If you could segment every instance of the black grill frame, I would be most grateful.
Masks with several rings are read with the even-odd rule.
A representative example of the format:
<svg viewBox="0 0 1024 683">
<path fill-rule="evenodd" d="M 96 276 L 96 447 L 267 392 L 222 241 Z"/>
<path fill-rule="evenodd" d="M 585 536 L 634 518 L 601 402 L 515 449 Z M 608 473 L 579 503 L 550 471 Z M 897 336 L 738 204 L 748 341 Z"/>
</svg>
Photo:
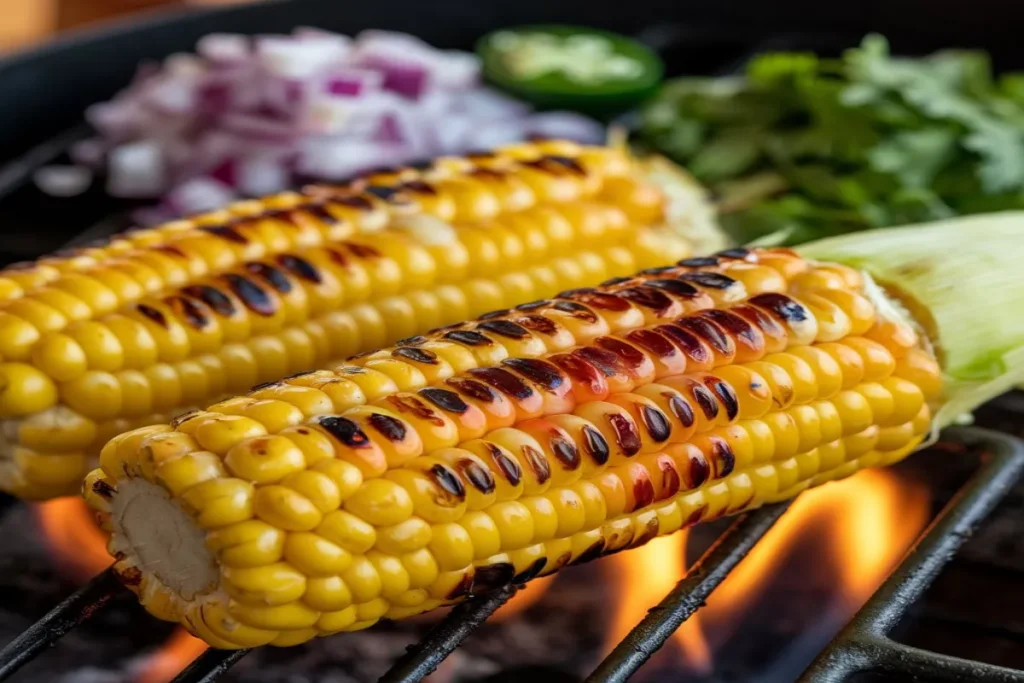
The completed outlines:
<svg viewBox="0 0 1024 683">
<path fill-rule="evenodd" d="M 803 675 L 799 683 L 838 683 L 859 672 L 883 672 L 932 681 L 979 681 L 995 683 L 1024 683 L 1024 672 L 935 653 L 897 643 L 887 635 L 1024 473 L 1024 441 L 990 429 L 956 427 L 943 432 L 943 447 L 982 453 L 983 463 L 921 535 L 898 568 Z M 739 516 L 678 583 L 585 679 L 585 683 L 621 683 L 628 680 L 702 604 L 787 510 L 788 503 L 779 503 Z M 378 683 L 416 683 L 428 675 L 518 590 L 518 586 L 508 586 L 457 605 L 381 677 Z M 0 652 L 0 681 L 5 680 L 76 626 L 90 619 L 123 589 L 109 568 L 50 612 Z M 174 683 L 213 683 L 250 651 L 209 649 L 174 679 Z"/>
</svg>

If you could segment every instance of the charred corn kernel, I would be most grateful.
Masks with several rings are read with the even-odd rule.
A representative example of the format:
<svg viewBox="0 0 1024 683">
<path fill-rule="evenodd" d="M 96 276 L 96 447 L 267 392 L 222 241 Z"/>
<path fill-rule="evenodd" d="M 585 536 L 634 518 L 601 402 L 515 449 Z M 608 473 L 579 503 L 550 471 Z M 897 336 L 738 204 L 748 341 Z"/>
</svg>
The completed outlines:
<svg viewBox="0 0 1024 683">
<path fill-rule="evenodd" d="M 907 348 L 905 331 L 876 320 L 866 327 L 866 297 L 833 295 L 849 280 L 840 270 L 794 284 L 787 280 L 803 273 L 786 251 L 733 251 L 612 281 L 600 288 L 577 290 L 419 336 L 328 370 L 297 375 L 177 421 L 171 430 L 117 437 L 89 482 L 107 495 L 88 498 L 130 565 L 157 582 L 160 577 L 131 546 L 117 498 L 167 467 L 175 485 L 160 489 L 167 505 L 179 506 L 210 558 L 223 593 L 205 593 L 201 600 L 244 605 L 230 614 L 248 629 L 280 629 L 279 643 L 366 625 L 385 615 L 407 616 L 523 576 L 531 576 L 789 495 L 872 464 L 895 461 L 919 444 L 932 419 L 927 398 L 942 389 L 939 368 L 921 347 Z M 176 607 L 140 595 L 156 614 L 185 614 L 195 599 L 165 581 L 159 589 Z"/>
</svg>

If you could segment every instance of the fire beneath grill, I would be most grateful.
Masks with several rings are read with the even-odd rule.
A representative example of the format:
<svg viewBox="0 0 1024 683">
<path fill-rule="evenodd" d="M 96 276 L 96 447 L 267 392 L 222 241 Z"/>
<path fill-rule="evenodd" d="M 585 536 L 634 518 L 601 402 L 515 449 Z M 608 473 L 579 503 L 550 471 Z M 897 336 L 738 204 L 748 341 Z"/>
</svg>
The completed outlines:
<svg viewBox="0 0 1024 683">
<path fill-rule="evenodd" d="M 792 680 L 882 582 L 931 517 L 930 492 L 924 483 L 897 470 L 868 471 L 804 494 L 709 599 L 706 607 L 688 621 L 633 679 L 642 683 L 685 680 L 745 680 L 737 671 L 756 666 L 767 674 L 762 680 Z M 656 540 L 645 546 L 535 581 L 519 592 L 429 678 L 430 682 L 519 680 L 529 675 L 539 681 L 575 681 L 618 643 L 685 573 L 687 558 L 697 558 L 723 529 L 721 522 Z M 300 680 L 351 683 L 375 680 L 437 616 L 429 614 L 411 623 L 384 626 L 365 633 L 347 634 L 286 651 L 265 649 L 245 659 L 222 680 L 271 681 L 300 671 Z M 157 626 L 152 640 L 126 658 L 108 655 L 95 664 L 62 657 L 52 679 L 67 683 L 165 683 L 203 651 L 206 646 L 179 628 Z M 102 536 L 82 502 L 64 498 L 34 506 L 34 517 L 54 565 L 71 582 L 82 582 L 110 564 Z M 126 627 L 151 621 L 137 610 L 126 610 Z M 737 652 L 750 661 L 737 662 Z M 122 636 L 116 629 L 108 637 Z"/>
</svg>

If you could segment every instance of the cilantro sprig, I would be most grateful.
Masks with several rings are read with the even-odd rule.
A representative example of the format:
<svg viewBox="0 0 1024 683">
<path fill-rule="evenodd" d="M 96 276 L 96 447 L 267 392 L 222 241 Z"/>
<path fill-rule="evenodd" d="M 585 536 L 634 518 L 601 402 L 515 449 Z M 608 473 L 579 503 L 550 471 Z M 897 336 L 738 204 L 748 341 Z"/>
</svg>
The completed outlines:
<svg viewBox="0 0 1024 683">
<path fill-rule="evenodd" d="M 994 77 L 987 54 L 977 51 L 943 51 L 924 58 L 893 57 L 885 38 L 872 34 L 837 60 L 806 53 L 770 53 L 751 60 L 743 76 L 720 79 L 686 78 L 670 81 L 643 112 L 640 139 L 675 159 L 719 193 L 725 213 L 725 226 L 741 242 L 780 232 L 790 244 L 839 233 L 946 218 L 960 214 L 1024 207 L 1024 74 Z"/>
</svg>

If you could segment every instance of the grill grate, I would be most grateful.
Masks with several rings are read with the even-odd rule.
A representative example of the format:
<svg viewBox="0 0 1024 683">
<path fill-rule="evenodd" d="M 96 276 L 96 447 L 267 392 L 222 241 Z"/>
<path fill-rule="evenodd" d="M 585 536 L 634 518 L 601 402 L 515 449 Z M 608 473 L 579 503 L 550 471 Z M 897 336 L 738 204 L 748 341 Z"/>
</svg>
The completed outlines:
<svg viewBox="0 0 1024 683">
<path fill-rule="evenodd" d="M 851 622 L 803 675 L 801 683 L 838 683 L 863 673 L 879 673 L 932 681 L 975 681 L 1009 683 L 1024 683 L 1024 672 L 934 653 L 894 642 L 888 634 L 1024 472 L 1024 442 L 1002 433 L 976 428 L 956 428 L 945 432 L 941 447 L 982 454 L 983 463 L 924 533 L 906 559 Z M 785 504 L 776 504 L 739 517 L 693 567 L 686 577 L 646 616 L 587 678 L 585 683 L 620 683 L 629 679 L 704 602 L 789 507 Z M 417 643 L 380 679 L 380 683 L 415 683 L 428 675 L 519 589 L 509 586 L 458 605 Z M 109 569 L 72 595 L 0 652 L 0 681 L 6 679 L 77 625 L 88 620 L 122 589 Z M 244 657 L 248 650 L 228 651 L 209 649 L 173 680 L 177 683 L 212 683 Z"/>
</svg>

